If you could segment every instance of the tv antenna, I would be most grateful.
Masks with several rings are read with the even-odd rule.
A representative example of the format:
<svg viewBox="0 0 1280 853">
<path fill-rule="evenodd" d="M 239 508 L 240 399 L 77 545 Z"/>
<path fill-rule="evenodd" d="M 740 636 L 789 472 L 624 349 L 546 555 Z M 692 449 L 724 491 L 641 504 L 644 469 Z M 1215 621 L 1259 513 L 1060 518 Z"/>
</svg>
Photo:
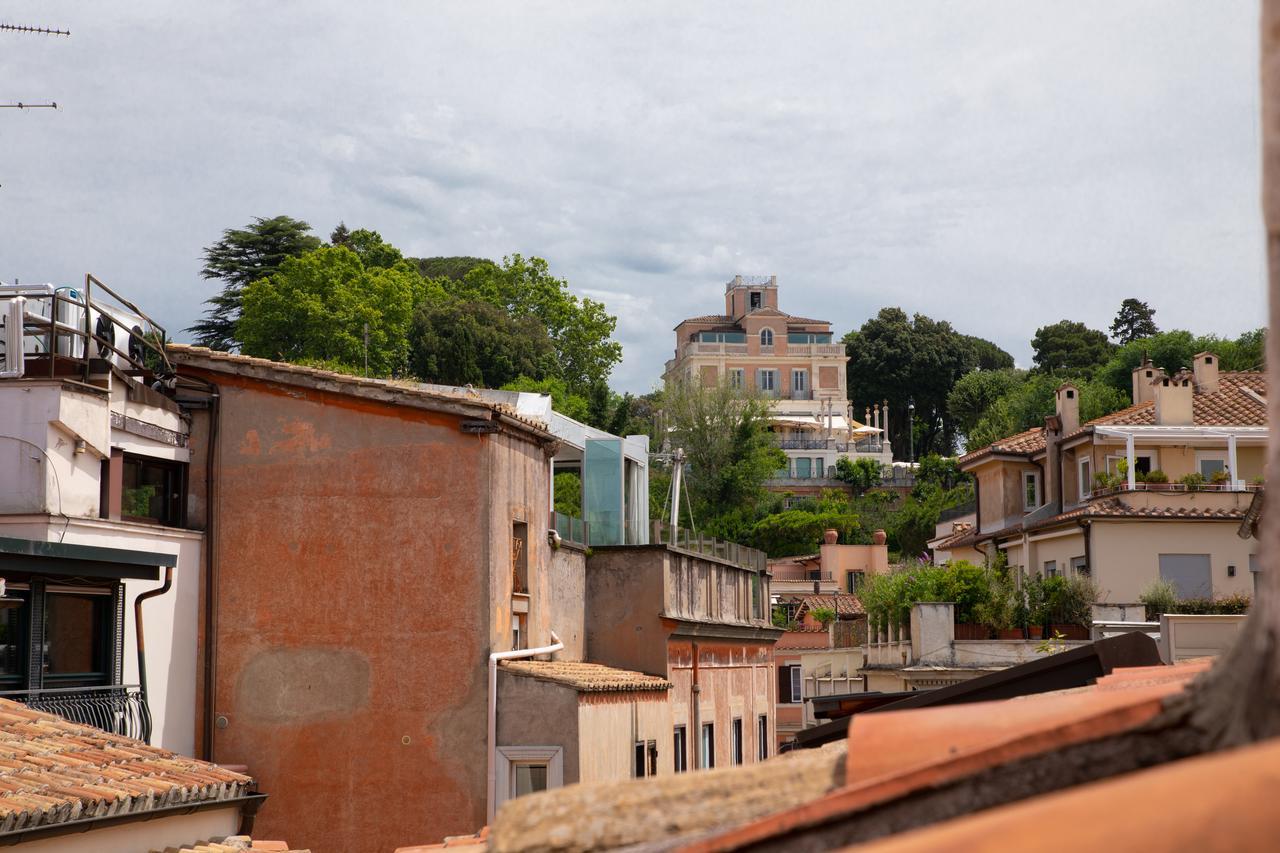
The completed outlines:
<svg viewBox="0 0 1280 853">
<path fill-rule="evenodd" d="M 0 23 L 0 32 L 9 32 L 30 35 L 70 36 L 70 31 L 60 29 L 36 26 Z M 31 109 L 58 109 L 56 101 L 36 103 L 28 103 L 21 101 L 0 103 L 0 108 L 24 110 Z"/>
</svg>

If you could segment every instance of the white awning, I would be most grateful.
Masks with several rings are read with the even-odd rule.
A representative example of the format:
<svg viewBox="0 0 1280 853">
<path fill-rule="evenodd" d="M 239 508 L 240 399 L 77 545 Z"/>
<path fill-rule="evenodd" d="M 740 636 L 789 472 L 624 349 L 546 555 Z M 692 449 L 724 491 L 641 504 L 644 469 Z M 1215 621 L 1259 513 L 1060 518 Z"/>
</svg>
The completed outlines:
<svg viewBox="0 0 1280 853">
<path fill-rule="evenodd" d="M 772 423 L 788 426 L 795 428 L 818 429 L 820 425 L 811 415 L 771 415 L 769 419 Z"/>
</svg>

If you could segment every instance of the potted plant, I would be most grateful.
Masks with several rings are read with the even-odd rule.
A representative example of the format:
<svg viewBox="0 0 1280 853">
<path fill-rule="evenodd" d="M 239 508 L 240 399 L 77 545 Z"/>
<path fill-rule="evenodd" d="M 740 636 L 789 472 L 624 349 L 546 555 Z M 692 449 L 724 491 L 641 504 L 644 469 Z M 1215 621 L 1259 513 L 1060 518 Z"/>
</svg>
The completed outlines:
<svg viewBox="0 0 1280 853">
<path fill-rule="evenodd" d="M 1210 483 L 1215 486 L 1222 488 L 1229 486 L 1231 482 L 1231 475 L 1229 471 L 1224 468 L 1215 471 L 1211 474 Z"/>
<path fill-rule="evenodd" d="M 1167 490 L 1169 479 L 1167 474 L 1159 469 L 1154 469 L 1146 473 L 1144 480 L 1147 490 L 1155 490 L 1162 491 Z"/>
<path fill-rule="evenodd" d="M 1157 621 L 1162 614 L 1172 612 L 1176 609 L 1178 601 L 1175 587 L 1171 582 L 1161 579 L 1157 579 L 1148 584 L 1139 595 L 1139 600 L 1145 607 L 1145 614 L 1147 621 Z"/>
<path fill-rule="evenodd" d="M 1206 483 L 1206 479 L 1203 474 L 1196 472 L 1192 472 L 1180 478 L 1179 483 L 1183 485 L 1188 490 L 1195 490 L 1203 488 Z"/>
<path fill-rule="evenodd" d="M 1024 584 L 1028 625 L 1027 631 L 1029 639 L 1040 640 L 1044 635 L 1044 627 L 1048 622 L 1045 582 L 1039 575 L 1034 575 L 1027 578 Z"/>
<path fill-rule="evenodd" d="M 1097 597 L 1096 588 L 1087 577 L 1077 576 L 1072 578 L 1054 577 L 1046 581 L 1046 598 L 1049 603 L 1050 635 L 1069 640 L 1089 640 L 1092 617 L 1092 605 Z M 1054 582 L 1049 592 L 1050 581 Z"/>
</svg>

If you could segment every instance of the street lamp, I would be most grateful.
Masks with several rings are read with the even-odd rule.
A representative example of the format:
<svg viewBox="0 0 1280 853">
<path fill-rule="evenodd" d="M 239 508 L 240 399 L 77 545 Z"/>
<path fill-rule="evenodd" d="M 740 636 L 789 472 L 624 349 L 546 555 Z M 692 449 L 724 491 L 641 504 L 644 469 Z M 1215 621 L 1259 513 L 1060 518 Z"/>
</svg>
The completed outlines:
<svg viewBox="0 0 1280 853">
<path fill-rule="evenodd" d="M 909 462 L 914 463 L 914 414 L 915 406 L 913 398 L 909 398 L 908 407 L 908 422 L 909 448 Z"/>
</svg>

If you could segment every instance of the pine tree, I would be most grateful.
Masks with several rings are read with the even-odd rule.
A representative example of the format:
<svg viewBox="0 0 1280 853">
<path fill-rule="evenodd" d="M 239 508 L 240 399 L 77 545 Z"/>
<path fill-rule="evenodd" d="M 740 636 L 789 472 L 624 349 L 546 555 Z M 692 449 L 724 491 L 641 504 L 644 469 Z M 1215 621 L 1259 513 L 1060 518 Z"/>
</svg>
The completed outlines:
<svg viewBox="0 0 1280 853">
<path fill-rule="evenodd" d="M 1112 337 L 1122 346 L 1137 340 L 1149 337 L 1157 333 L 1158 329 L 1153 319 L 1155 312 L 1148 304 L 1135 298 L 1129 298 L 1124 300 L 1110 329 Z"/>
</svg>

